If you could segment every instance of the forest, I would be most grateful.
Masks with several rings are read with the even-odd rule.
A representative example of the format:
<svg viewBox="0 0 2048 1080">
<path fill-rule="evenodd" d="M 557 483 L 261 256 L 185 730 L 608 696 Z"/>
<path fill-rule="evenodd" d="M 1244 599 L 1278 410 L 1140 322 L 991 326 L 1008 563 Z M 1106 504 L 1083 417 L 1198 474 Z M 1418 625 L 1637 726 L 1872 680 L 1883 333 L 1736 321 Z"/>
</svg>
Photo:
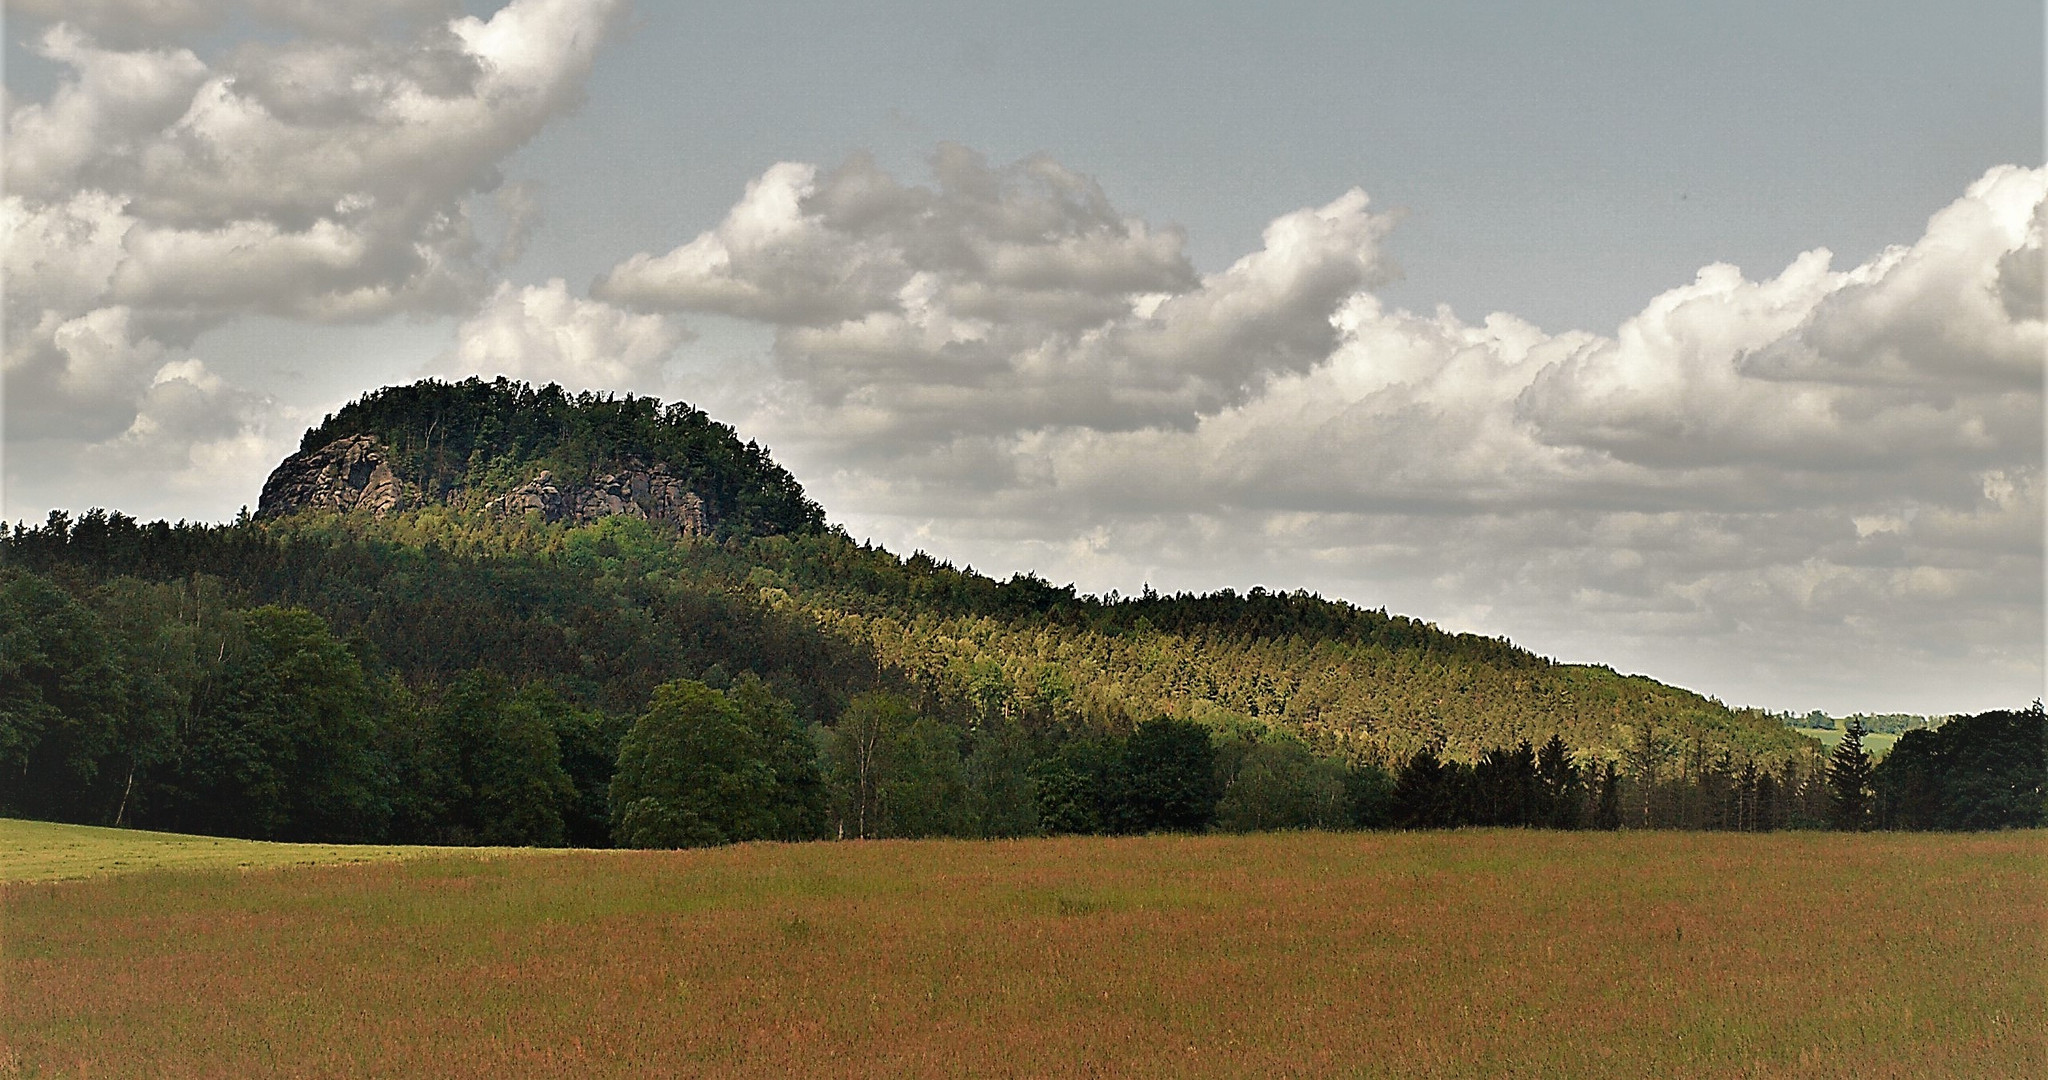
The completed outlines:
<svg viewBox="0 0 2048 1080">
<path fill-rule="evenodd" d="M 1512 645 L 1296 591 L 1091 597 L 1025 573 L 1002 581 L 915 552 L 907 558 L 846 537 L 766 451 L 686 405 L 471 380 L 384 389 L 347 407 L 305 436 L 308 451 L 347 436 L 374 436 L 411 499 L 386 516 L 287 507 L 220 525 L 136 521 L 117 512 L 59 513 L 0 535 L 0 814 L 270 839 L 668 847 L 762 839 L 1502 825 L 1557 828 L 1993 828 L 2041 824 L 2044 765 L 2040 707 L 1907 730 L 1890 757 L 1872 767 L 1855 726 L 1830 757 L 1774 717 L 1603 668 L 1557 664 Z M 624 461 L 659 462 L 701 496 L 713 529 L 693 536 L 628 513 L 581 521 L 493 516 L 485 502 L 544 471 L 568 484 Z"/>
</svg>

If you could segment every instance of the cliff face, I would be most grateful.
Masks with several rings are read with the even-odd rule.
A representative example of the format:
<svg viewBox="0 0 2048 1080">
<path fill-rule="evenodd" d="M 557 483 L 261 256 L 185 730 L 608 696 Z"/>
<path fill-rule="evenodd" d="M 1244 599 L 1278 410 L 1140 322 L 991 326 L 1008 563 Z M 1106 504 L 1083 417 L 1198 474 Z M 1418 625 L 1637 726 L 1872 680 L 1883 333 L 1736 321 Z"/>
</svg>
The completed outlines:
<svg viewBox="0 0 2048 1080">
<path fill-rule="evenodd" d="M 710 531 L 704 502 L 664 465 L 631 458 L 589 482 L 560 483 L 547 471 L 484 504 L 486 510 L 501 519 L 515 519 L 537 512 L 544 521 L 582 524 L 615 514 L 636 517 L 672 526 L 687 535 L 702 536 Z M 266 480 L 259 502 L 258 517 L 274 517 L 306 509 L 342 512 L 363 511 L 380 518 L 421 502 L 418 490 L 398 479 L 375 436 L 354 434 L 287 458 Z"/>
<path fill-rule="evenodd" d="M 501 518 L 513 518 L 536 512 L 549 523 L 564 520 L 579 524 L 614 515 L 627 515 L 671 525 L 688 535 L 705 535 L 709 530 L 703 501 L 661 463 L 650 464 L 631 458 L 614 472 L 600 475 L 588 483 L 559 484 L 547 470 L 509 492 L 486 503 L 486 509 Z"/>
<path fill-rule="evenodd" d="M 265 482 L 259 501 L 258 517 L 276 516 L 308 508 L 344 512 L 362 510 L 381 518 L 402 508 L 409 503 L 407 487 L 396 477 L 374 436 L 358 435 L 339 439 L 315 450 L 294 454 L 279 465 Z"/>
</svg>

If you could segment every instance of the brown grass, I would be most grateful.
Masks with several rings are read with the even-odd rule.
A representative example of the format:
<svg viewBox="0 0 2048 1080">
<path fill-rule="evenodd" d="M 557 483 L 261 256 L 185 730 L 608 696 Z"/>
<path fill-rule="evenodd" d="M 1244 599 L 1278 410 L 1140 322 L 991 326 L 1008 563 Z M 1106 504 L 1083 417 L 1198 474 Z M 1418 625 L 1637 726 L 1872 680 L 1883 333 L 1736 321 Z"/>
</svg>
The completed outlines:
<svg viewBox="0 0 2048 1080">
<path fill-rule="evenodd" d="M 6 886 L 0 894 L 0 1074 L 77 1077 L 858 1075 L 1349 1076 L 2048 1076 L 2048 835 L 1584 834 L 1468 833 L 764 845 L 685 853 L 584 853 L 544 859 L 438 860 L 265 871 L 155 873 Z"/>
</svg>

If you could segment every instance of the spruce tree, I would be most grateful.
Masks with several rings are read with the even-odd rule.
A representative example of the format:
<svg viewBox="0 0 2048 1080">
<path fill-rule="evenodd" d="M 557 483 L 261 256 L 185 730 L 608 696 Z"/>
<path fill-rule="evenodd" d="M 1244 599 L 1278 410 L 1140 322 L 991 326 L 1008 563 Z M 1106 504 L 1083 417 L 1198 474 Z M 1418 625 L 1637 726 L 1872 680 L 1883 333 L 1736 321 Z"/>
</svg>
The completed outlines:
<svg viewBox="0 0 2048 1080">
<path fill-rule="evenodd" d="M 1872 768 L 1871 759 L 1861 743 L 1866 731 L 1859 719 L 1852 718 L 1830 760 L 1828 771 L 1831 805 L 1831 823 L 1834 828 L 1859 832 L 1867 826 Z"/>
</svg>

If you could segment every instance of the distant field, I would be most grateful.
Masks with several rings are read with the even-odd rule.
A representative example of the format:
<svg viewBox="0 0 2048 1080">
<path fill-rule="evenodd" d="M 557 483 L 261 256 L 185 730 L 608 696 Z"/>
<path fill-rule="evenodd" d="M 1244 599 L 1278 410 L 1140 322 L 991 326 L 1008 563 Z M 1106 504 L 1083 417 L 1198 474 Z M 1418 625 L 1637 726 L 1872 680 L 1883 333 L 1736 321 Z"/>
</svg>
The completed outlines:
<svg viewBox="0 0 2048 1080">
<path fill-rule="evenodd" d="M 2048 1076 L 2048 832 L 1958 835 L 1466 833 L 758 845 L 682 853 L 581 852 L 541 858 L 446 858 L 276 869 L 156 871 L 0 886 L 0 1076 L 1009 1076 Z"/>
<path fill-rule="evenodd" d="M 1873 733 L 1864 734 L 1862 745 L 1873 761 L 1883 760 L 1899 740 L 1899 734 Z M 1839 729 L 1790 728 L 1796 733 L 1820 742 L 1830 754 L 1841 741 L 1844 733 Z"/>
<path fill-rule="evenodd" d="M 68 825 L 0 818 L 0 882 L 50 881 L 156 869 L 253 869 L 289 866 L 347 864 L 439 856 L 484 857 L 507 852 L 530 852 L 534 849 L 446 848 L 390 846 L 276 843 L 131 830 Z"/>
</svg>

